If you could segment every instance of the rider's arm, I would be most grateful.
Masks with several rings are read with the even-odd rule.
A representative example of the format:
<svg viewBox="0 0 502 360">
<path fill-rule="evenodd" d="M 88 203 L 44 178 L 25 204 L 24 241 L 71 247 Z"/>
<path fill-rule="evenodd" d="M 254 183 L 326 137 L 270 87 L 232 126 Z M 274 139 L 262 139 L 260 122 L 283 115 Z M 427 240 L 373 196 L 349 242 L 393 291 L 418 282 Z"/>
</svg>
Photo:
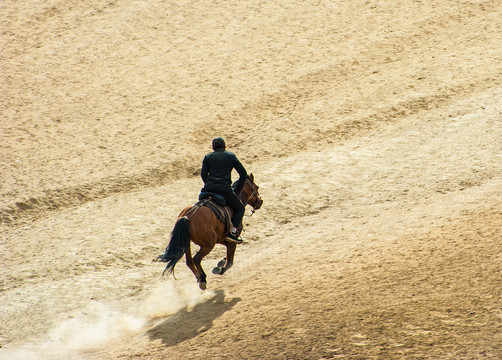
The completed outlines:
<svg viewBox="0 0 502 360">
<path fill-rule="evenodd" d="M 208 162 L 206 157 L 204 157 L 201 170 L 201 177 L 205 185 L 206 181 L 206 180 L 209 174 Z"/>
<path fill-rule="evenodd" d="M 241 162 L 235 156 L 234 167 L 240 176 L 238 182 L 238 183 L 234 191 L 238 194 L 243 187 L 247 177 L 247 172 Z"/>
</svg>

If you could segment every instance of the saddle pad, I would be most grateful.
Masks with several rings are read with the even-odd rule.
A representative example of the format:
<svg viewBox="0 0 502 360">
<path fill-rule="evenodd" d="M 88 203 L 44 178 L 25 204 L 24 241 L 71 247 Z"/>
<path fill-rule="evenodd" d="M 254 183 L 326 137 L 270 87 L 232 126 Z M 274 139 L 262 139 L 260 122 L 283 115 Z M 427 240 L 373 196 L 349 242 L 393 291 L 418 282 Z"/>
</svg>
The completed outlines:
<svg viewBox="0 0 502 360">
<path fill-rule="evenodd" d="M 207 199 L 208 198 L 212 198 L 215 203 L 221 206 L 226 206 L 226 201 L 224 197 L 218 194 L 211 192 L 201 192 L 199 195 L 199 200 Z"/>
<path fill-rule="evenodd" d="M 221 206 L 215 202 L 213 198 L 207 198 L 200 201 L 196 205 L 209 207 L 208 208 L 217 216 L 218 220 L 224 223 L 225 225 L 226 232 L 230 231 L 231 227 L 231 216 L 230 212 L 229 207 L 225 207 Z"/>
</svg>

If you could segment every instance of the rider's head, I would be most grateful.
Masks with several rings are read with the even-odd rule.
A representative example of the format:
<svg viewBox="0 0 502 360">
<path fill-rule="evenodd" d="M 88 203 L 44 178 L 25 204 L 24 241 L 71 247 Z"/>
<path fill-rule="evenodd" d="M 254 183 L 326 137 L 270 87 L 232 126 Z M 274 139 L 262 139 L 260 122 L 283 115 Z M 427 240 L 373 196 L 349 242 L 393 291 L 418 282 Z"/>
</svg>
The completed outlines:
<svg viewBox="0 0 502 360">
<path fill-rule="evenodd" d="M 221 137 L 217 137 L 212 140 L 212 146 L 213 150 L 221 149 L 225 149 L 225 142 L 223 138 Z"/>
</svg>

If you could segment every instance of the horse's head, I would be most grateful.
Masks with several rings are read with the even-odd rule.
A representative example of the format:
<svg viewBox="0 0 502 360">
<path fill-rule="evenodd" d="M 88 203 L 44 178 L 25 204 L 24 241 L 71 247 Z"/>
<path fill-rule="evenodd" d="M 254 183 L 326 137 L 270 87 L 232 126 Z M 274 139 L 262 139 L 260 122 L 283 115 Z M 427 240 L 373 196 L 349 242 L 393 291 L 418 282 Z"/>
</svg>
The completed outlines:
<svg viewBox="0 0 502 360">
<path fill-rule="evenodd" d="M 247 178 L 244 186 L 241 192 L 242 196 L 244 200 L 245 204 L 248 204 L 252 206 L 254 210 L 260 209 L 263 203 L 262 199 L 258 192 L 259 186 L 254 183 L 254 177 L 251 173 Z"/>
</svg>

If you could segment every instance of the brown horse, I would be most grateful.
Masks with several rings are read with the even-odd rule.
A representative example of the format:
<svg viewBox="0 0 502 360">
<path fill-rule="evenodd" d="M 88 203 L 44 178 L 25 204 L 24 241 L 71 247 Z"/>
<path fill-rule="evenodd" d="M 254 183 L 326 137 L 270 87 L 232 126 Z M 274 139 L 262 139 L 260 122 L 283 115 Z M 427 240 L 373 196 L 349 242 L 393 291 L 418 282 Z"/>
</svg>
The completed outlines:
<svg viewBox="0 0 502 360">
<path fill-rule="evenodd" d="M 220 261 L 217 267 L 213 268 L 213 273 L 223 275 L 233 264 L 234 255 L 236 248 L 236 244 L 225 241 L 228 230 L 225 223 L 219 220 L 213 211 L 209 207 L 203 206 L 190 206 L 183 209 L 179 216 L 172 232 L 169 244 L 166 248 L 165 254 L 159 256 L 156 260 L 168 263 L 164 272 L 173 273 L 176 264 L 185 254 L 186 258 L 186 263 L 196 277 L 201 289 L 205 291 L 207 284 L 206 279 L 206 275 L 201 265 L 202 259 L 211 252 L 217 242 L 227 247 L 227 253 L 226 258 Z M 244 205 L 251 205 L 253 208 L 253 212 L 261 207 L 263 202 L 258 192 L 258 187 L 254 182 L 253 174 L 250 174 L 247 178 L 244 186 L 238 195 Z M 192 258 L 190 246 L 190 240 L 201 247 L 198 253 Z"/>
</svg>

